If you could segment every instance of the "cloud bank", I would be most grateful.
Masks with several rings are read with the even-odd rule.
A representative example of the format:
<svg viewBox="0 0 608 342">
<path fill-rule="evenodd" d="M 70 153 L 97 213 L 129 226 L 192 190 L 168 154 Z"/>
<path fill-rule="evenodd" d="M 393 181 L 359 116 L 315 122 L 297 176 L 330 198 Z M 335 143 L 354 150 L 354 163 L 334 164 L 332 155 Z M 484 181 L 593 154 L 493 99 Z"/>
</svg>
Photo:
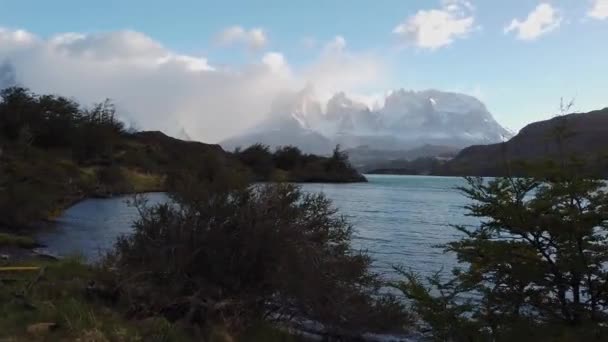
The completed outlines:
<svg viewBox="0 0 608 342">
<path fill-rule="evenodd" d="M 295 91 L 312 84 L 321 96 L 329 96 L 336 91 L 356 91 L 357 87 L 364 87 L 382 82 L 384 73 L 383 63 L 374 56 L 349 52 L 344 38 L 337 37 L 322 48 L 317 58 L 310 64 L 296 68 L 292 67 L 285 56 L 279 52 L 265 52 L 248 64 L 219 68 L 202 56 L 185 55 L 169 50 L 157 41 L 139 32 L 131 31 L 119 31 L 88 34 L 68 33 L 42 38 L 26 31 L 0 28 L 0 64 L 9 64 L 17 81 L 38 93 L 54 93 L 73 97 L 82 103 L 89 104 L 108 98 L 113 99 L 125 121 L 135 123 L 138 128 L 161 130 L 169 134 L 177 134 L 184 128 L 193 139 L 209 142 L 216 142 L 249 128 L 265 116 L 276 97 L 288 91 Z"/>
</svg>

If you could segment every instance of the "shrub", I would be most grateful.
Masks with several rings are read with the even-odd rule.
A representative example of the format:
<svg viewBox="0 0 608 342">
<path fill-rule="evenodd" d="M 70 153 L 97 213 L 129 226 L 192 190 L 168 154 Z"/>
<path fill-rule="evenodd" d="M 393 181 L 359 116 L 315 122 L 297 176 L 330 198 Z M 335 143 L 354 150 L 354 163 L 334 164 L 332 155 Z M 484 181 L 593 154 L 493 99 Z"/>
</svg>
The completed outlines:
<svg viewBox="0 0 608 342">
<path fill-rule="evenodd" d="M 175 184 L 172 202 L 151 207 L 140 204 L 141 217 L 134 225 L 134 235 L 119 238 L 114 251 L 105 258 L 104 266 L 114 270 L 108 277 L 114 285 L 122 290 L 135 315 L 154 315 L 160 313 L 173 320 L 181 319 L 199 325 L 224 325 L 236 332 L 254 322 L 299 319 L 309 319 L 322 323 L 331 333 L 354 334 L 367 330 L 396 328 L 406 319 L 401 306 L 393 297 L 380 294 L 381 280 L 369 270 L 370 257 L 350 248 L 352 229 L 333 209 L 329 200 L 321 195 L 304 194 L 297 186 L 282 183 L 252 186 L 237 181 L 226 172 L 220 172 L 212 183 L 202 183 L 183 177 Z"/>
</svg>

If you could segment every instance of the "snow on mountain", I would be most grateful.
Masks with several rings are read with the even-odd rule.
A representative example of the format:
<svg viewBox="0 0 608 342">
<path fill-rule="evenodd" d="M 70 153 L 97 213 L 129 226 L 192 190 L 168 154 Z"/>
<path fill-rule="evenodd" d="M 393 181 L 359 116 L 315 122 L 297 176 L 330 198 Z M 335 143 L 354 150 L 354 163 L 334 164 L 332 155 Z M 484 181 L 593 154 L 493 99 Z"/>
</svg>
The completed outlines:
<svg viewBox="0 0 608 342">
<path fill-rule="evenodd" d="M 411 148 L 427 144 L 450 146 L 460 148 L 476 144 L 488 144 L 502 141 L 513 135 L 498 124 L 482 102 L 472 96 L 435 90 L 416 91 L 396 90 L 386 96 L 383 106 L 373 109 L 348 97 L 344 92 L 337 93 L 323 105 L 309 88 L 300 92 L 281 96 L 275 102 L 266 120 L 246 134 L 229 139 L 221 144 L 225 147 L 247 146 L 259 142 L 274 146 L 295 145 L 307 152 L 328 153 L 337 142 L 347 149 L 364 145 L 378 149 L 398 150 Z"/>
</svg>

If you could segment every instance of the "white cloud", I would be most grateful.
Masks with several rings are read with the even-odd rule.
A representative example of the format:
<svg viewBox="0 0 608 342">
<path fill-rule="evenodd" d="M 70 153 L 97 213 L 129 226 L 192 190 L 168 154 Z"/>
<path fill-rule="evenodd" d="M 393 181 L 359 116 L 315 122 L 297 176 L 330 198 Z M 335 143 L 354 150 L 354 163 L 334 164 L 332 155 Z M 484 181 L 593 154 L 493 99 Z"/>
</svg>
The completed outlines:
<svg viewBox="0 0 608 342">
<path fill-rule="evenodd" d="M 608 0 L 591 0 L 593 1 L 593 5 L 592 7 L 587 14 L 589 17 L 600 20 L 608 19 Z"/>
<path fill-rule="evenodd" d="M 0 29 L 0 62 L 9 61 L 15 68 L 18 82 L 38 93 L 53 93 L 73 97 L 86 105 L 108 98 L 112 98 L 126 122 L 133 122 L 141 129 L 161 130 L 169 134 L 176 134 L 184 127 L 194 139 L 209 142 L 216 142 L 249 128 L 265 117 L 276 97 L 288 91 L 297 91 L 310 83 L 323 95 L 343 90 L 348 92 L 363 86 L 376 85 L 383 80 L 383 65 L 375 56 L 349 52 L 344 39 L 335 39 L 329 44 L 340 49 L 324 49 L 315 60 L 295 69 L 281 52 L 268 52 L 261 59 L 242 65 L 218 67 L 211 64 L 203 57 L 182 54 L 169 50 L 157 41 L 141 33 L 130 31 L 122 31 L 90 34 L 66 33 L 43 39 L 25 31 Z"/>
<path fill-rule="evenodd" d="M 262 48 L 267 45 L 268 39 L 264 30 L 260 28 L 253 28 L 248 30 L 240 26 L 232 26 L 221 32 L 218 36 L 218 41 L 221 45 L 230 46 L 237 44 L 242 44 L 253 50 L 257 50 Z"/>
<path fill-rule="evenodd" d="M 303 68 L 300 72 L 302 81 L 309 85 L 314 85 L 315 94 L 323 101 L 327 100 L 338 91 L 347 91 L 351 96 L 361 92 L 361 88 L 373 88 L 379 84 L 384 84 L 386 80 L 387 71 L 384 65 L 376 55 L 363 53 L 353 53 L 348 50 L 346 40 L 343 36 L 337 35 L 332 39 L 325 43 L 318 58 L 311 64 Z"/>
<path fill-rule="evenodd" d="M 562 17 L 558 10 L 548 3 L 541 3 L 529 14 L 525 20 L 513 19 L 509 25 L 505 27 L 504 32 L 506 34 L 515 31 L 518 39 L 527 41 L 534 40 L 544 35 L 553 31 L 559 27 L 562 21 Z"/>
<path fill-rule="evenodd" d="M 475 19 L 473 15 L 474 8 L 470 2 L 465 0 L 443 0 L 441 9 L 421 10 L 394 28 L 393 33 L 400 37 L 404 41 L 409 44 L 413 44 L 418 47 L 433 50 L 450 45 L 454 40 L 467 37 L 475 28 Z"/>
</svg>

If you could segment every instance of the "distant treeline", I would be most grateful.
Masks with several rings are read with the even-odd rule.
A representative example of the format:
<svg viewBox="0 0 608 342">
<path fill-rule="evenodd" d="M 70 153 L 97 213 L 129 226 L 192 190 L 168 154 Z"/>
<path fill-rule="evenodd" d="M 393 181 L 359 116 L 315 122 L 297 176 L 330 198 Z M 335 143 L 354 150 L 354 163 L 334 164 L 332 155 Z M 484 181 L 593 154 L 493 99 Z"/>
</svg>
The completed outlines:
<svg viewBox="0 0 608 342">
<path fill-rule="evenodd" d="M 248 166 L 255 176 L 255 180 L 261 180 L 274 179 L 301 182 L 365 182 L 365 178 L 354 169 L 349 163 L 347 154 L 340 150 L 339 145 L 334 149 L 333 153 L 329 158 L 310 154 L 304 154 L 299 148 L 291 146 L 279 147 L 272 153 L 269 147 L 261 144 L 255 144 L 243 150 L 237 148 L 233 153 L 239 161 Z"/>
</svg>

